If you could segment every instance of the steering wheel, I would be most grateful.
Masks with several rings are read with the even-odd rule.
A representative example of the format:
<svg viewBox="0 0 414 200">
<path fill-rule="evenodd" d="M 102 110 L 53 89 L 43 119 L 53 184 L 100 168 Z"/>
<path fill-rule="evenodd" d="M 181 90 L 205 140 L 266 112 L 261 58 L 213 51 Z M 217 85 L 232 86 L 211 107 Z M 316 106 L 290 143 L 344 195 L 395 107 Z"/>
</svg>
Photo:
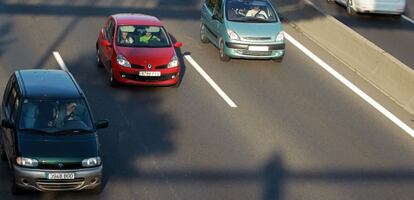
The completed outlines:
<svg viewBox="0 0 414 200">
<path fill-rule="evenodd" d="M 261 8 L 255 15 L 254 17 L 257 18 L 263 19 L 267 19 L 267 17 L 263 14 L 259 13 L 263 11 L 264 12 Z"/>
</svg>

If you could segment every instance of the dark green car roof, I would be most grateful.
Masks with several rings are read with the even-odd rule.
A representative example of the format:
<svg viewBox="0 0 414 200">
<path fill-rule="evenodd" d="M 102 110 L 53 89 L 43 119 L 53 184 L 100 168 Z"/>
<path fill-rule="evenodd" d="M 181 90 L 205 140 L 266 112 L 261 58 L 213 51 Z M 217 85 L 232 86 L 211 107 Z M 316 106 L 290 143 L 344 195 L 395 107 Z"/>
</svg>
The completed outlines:
<svg viewBox="0 0 414 200">
<path fill-rule="evenodd" d="M 19 82 L 21 95 L 22 97 L 31 98 L 78 98 L 84 95 L 82 91 L 70 73 L 62 70 L 31 69 L 32 70 L 20 70 L 16 72 L 16 77 Z"/>
</svg>

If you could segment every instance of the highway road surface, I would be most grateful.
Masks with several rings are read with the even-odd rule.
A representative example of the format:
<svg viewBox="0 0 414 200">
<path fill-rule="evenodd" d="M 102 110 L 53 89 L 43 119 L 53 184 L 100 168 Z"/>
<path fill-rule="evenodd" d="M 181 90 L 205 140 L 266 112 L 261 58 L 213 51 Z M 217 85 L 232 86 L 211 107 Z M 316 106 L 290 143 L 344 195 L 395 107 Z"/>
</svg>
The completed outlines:
<svg viewBox="0 0 414 200">
<path fill-rule="evenodd" d="M 346 12 L 346 8 L 338 4 L 329 4 L 324 0 L 310 0 L 325 13 L 334 17 L 344 24 L 351 28 L 361 35 L 399 60 L 412 69 L 414 69 L 414 59 L 413 55 L 414 39 L 414 0 L 406 0 L 406 11 L 400 19 L 389 15 L 369 14 L 361 14 L 354 16 L 349 16 Z M 339 34 L 338 37 L 342 37 Z"/>
<path fill-rule="evenodd" d="M 0 87 L 2 92 L 9 75 L 16 70 L 34 68 L 59 69 L 60 66 L 53 55 L 54 51 L 58 52 L 69 71 L 73 74 L 86 94 L 96 119 L 108 119 L 111 127 L 99 132 L 103 150 L 104 174 L 104 189 L 100 195 L 94 195 L 87 192 L 63 192 L 51 193 L 29 192 L 16 197 L 10 193 L 8 178 L 10 171 L 5 163 L 0 163 L 0 196 L 2 200 L 21 199 L 85 199 L 192 200 L 321 200 L 325 199 L 346 200 L 387 200 L 391 199 L 410 200 L 414 199 L 414 138 L 408 134 L 328 73 L 291 42 L 287 40 L 287 53 L 282 63 L 256 60 L 232 60 L 228 62 L 220 62 L 217 51 L 211 44 L 202 44 L 198 38 L 201 0 L 117 0 L 95 1 L 2 0 L 0 5 Z M 98 32 L 108 15 L 121 12 L 133 12 L 150 14 L 160 18 L 171 35 L 185 44 L 178 51 L 183 72 L 181 87 L 123 87 L 111 88 L 108 83 L 108 73 L 95 65 L 95 43 Z M 400 108 L 329 54 L 285 23 L 285 31 L 292 37 L 410 126 L 414 127 L 414 117 Z M 219 95 L 196 69 L 195 65 L 201 67 L 237 107 L 232 107 Z M 406 22 L 399 22 L 405 29 L 386 29 L 399 33 L 412 30 Z M 407 42 L 397 46 L 405 50 Z"/>
</svg>

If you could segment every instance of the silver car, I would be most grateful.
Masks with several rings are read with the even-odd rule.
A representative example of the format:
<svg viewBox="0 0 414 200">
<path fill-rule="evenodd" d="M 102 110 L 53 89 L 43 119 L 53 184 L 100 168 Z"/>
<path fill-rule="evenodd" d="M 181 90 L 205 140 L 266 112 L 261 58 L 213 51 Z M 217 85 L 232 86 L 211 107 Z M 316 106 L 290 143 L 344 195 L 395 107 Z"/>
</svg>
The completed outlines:
<svg viewBox="0 0 414 200">
<path fill-rule="evenodd" d="M 329 2 L 336 2 L 345 6 L 346 6 L 348 14 L 352 15 L 356 13 L 369 13 L 388 14 L 397 15 L 399 16 L 403 14 L 405 10 L 406 4 L 406 0 L 326 0 Z"/>
</svg>

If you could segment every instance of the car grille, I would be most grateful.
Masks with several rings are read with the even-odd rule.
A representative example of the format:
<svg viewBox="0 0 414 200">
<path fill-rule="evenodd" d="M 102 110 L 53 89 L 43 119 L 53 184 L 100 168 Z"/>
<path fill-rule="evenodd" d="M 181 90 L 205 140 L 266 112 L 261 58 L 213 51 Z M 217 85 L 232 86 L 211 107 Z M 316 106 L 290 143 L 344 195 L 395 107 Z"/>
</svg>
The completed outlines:
<svg viewBox="0 0 414 200">
<path fill-rule="evenodd" d="M 140 69 L 145 69 L 145 67 L 140 65 L 132 64 L 131 63 L 131 68 Z"/>
<path fill-rule="evenodd" d="M 126 79 L 137 81 L 148 82 L 153 82 L 164 81 L 172 79 L 173 76 L 176 76 L 176 74 L 170 74 L 162 75 L 159 77 L 145 77 L 133 74 L 128 74 L 124 73 L 120 75 L 124 75 Z"/>
<path fill-rule="evenodd" d="M 63 190 L 76 190 L 81 188 L 84 184 L 85 179 L 83 178 L 77 178 L 69 180 L 51 180 L 43 178 L 39 178 L 35 180 L 35 181 L 38 187 L 42 190 L 56 190 L 54 191 Z"/>
<path fill-rule="evenodd" d="M 269 40 L 273 39 L 270 37 L 243 37 L 243 39 L 253 41 L 258 41 Z"/>
<path fill-rule="evenodd" d="M 254 56 L 270 56 L 272 53 L 272 51 L 253 51 L 243 50 L 242 49 L 241 54 L 245 55 Z"/>
<path fill-rule="evenodd" d="M 141 65 L 131 64 L 131 68 L 138 69 L 145 69 L 145 67 Z M 155 66 L 155 69 L 166 69 L 168 65 L 158 65 L 160 66 Z"/>
<path fill-rule="evenodd" d="M 79 169 L 83 168 L 81 163 L 80 162 L 72 163 L 62 163 L 61 167 L 60 165 L 59 167 L 59 163 L 45 163 L 39 162 L 39 164 L 38 168 L 41 169 L 59 170 L 74 169 Z"/>
</svg>

